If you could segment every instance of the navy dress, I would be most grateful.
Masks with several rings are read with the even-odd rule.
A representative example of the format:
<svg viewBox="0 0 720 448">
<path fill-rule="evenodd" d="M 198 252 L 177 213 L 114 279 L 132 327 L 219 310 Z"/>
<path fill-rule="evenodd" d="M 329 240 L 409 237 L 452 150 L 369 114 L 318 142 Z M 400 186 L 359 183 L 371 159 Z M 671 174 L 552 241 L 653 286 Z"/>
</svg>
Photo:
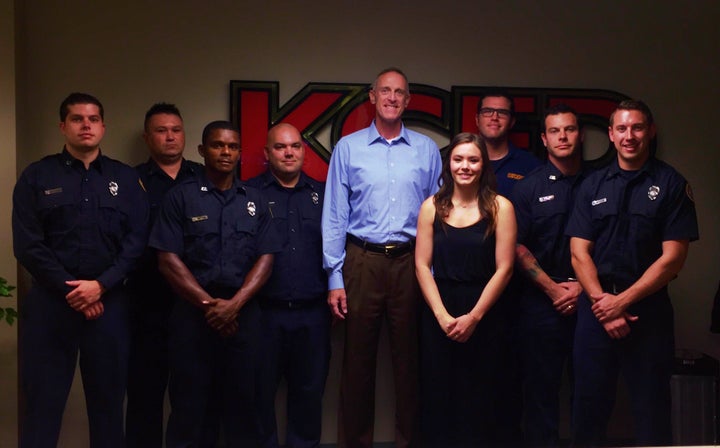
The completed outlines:
<svg viewBox="0 0 720 448">
<path fill-rule="evenodd" d="M 488 446 L 496 443 L 495 405 L 502 344 L 502 328 L 496 307 L 492 308 L 478 324 L 472 336 L 464 343 L 455 342 L 448 338 L 438 324 L 430 307 L 426 305 L 423 309 L 421 327 L 421 378 L 422 428 L 424 445 L 430 447 Z M 464 228 L 453 227 L 436 217 L 434 224 L 433 263 L 434 276 L 444 305 L 449 313 L 455 317 L 468 313 L 476 304 L 485 286 L 496 270 L 495 259 L 495 234 L 485 237 L 487 222 L 483 220 Z"/>
</svg>

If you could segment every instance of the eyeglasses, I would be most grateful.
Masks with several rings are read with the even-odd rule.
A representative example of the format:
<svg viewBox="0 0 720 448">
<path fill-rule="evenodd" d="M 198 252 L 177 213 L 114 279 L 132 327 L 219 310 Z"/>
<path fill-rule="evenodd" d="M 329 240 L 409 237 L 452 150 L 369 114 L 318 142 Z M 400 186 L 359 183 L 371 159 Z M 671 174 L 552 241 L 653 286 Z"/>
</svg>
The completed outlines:
<svg viewBox="0 0 720 448">
<path fill-rule="evenodd" d="M 492 117 L 496 112 L 498 115 L 498 117 L 506 118 L 510 118 L 512 114 L 510 110 L 506 109 L 498 109 L 494 108 L 484 107 L 479 110 L 479 114 L 484 117 Z"/>
</svg>

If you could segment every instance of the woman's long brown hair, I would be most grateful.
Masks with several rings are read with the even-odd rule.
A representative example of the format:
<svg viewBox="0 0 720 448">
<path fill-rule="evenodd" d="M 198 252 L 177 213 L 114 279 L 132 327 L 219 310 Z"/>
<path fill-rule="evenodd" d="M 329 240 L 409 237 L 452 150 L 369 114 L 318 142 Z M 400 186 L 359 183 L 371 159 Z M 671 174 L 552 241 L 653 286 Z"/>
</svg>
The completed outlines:
<svg viewBox="0 0 720 448">
<path fill-rule="evenodd" d="M 437 216 L 444 222 L 453 207 L 452 200 L 455 185 L 450 168 L 450 163 L 454 149 L 461 144 L 471 143 L 480 149 L 482 160 L 482 171 L 479 178 L 477 195 L 478 205 L 482 219 L 486 219 L 488 224 L 485 237 L 494 233 L 496 225 L 497 207 L 495 199 L 496 195 L 496 178 L 490 164 L 488 153 L 485 144 L 477 134 L 464 132 L 456 135 L 449 145 L 442 166 L 441 175 L 439 181 L 439 190 L 434 196 L 434 200 Z"/>
</svg>

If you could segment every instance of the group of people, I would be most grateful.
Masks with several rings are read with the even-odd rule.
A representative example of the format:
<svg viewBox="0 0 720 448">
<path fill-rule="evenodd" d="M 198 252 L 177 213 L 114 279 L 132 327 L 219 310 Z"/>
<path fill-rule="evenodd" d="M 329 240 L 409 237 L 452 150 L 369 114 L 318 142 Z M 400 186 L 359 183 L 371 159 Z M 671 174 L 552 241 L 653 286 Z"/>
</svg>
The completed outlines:
<svg viewBox="0 0 720 448">
<path fill-rule="evenodd" d="M 29 166 L 19 178 L 13 196 L 14 253 L 34 278 L 21 310 L 22 447 L 55 446 L 78 355 L 86 399 L 92 446 L 161 447 L 199 446 L 279 446 L 274 402 L 280 380 L 288 381 L 286 447 L 318 447 L 321 433 L 322 401 L 329 364 L 331 321 L 342 322 L 345 332 L 338 414 L 338 447 L 372 447 L 377 351 L 383 320 L 388 327 L 395 391 L 395 445 L 399 447 L 558 446 L 560 387 L 565 368 L 573 380 L 571 443 L 577 446 L 603 445 L 620 370 L 630 386 L 637 444 L 671 445 L 670 380 L 673 356 L 673 312 L 666 287 L 682 268 L 690 242 L 699 237 L 691 190 L 681 175 L 654 156 L 651 144 L 656 132 L 650 109 L 640 101 L 622 101 L 610 117 L 608 132 L 618 157 L 607 166 L 590 172 L 582 163 L 582 127 L 577 113 L 563 103 L 547 108 L 542 139 L 548 154 L 544 163 L 508 141 L 515 119 L 512 99 L 502 91 L 490 91 L 479 100 L 476 119 L 479 134 L 461 133 L 452 139 L 443 156 L 433 139 L 405 127 L 401 118 L 411 98 L 406 74 L 394 66 L 379 73 L 368 92 L 376 114 L 370 126 L 340 139 L 331 156 L 326 185 L 302 173 L 305 148 L 299 130 L 286 123 L 270 128 L 265 149 L 268 171 L 246 182 L 239 181 L 240 135 L 234 124 L 219 120 L 206 125 L 198 149 L 205 166 L 183 159 L 185 140 L 182 117 L 175 106 L 160 102 L 147 111 L 143 132 L 151 157 L 135 170 L 102 154 L 99 146 L 105 130 L 101 102 L 88 94 L 71 94 L 59 107 L 64 150 Z M 167 387 L 172 410 L 163 436 L 163 401 Z"/>
</svg>

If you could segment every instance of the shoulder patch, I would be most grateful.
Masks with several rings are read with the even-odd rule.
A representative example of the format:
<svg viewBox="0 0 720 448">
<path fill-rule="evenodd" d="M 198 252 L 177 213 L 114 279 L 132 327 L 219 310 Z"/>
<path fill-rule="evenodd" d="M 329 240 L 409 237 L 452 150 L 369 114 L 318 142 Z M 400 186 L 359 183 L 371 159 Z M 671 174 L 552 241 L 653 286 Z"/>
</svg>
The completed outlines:
<svg viewBox="0 0 720 448">
<path fill-rule="evenodd" d="M 694 197 L 692 189 L 689 183 L 686 183 L 685 190 L 687 196 L 694 204 Z"/>
</svg>

